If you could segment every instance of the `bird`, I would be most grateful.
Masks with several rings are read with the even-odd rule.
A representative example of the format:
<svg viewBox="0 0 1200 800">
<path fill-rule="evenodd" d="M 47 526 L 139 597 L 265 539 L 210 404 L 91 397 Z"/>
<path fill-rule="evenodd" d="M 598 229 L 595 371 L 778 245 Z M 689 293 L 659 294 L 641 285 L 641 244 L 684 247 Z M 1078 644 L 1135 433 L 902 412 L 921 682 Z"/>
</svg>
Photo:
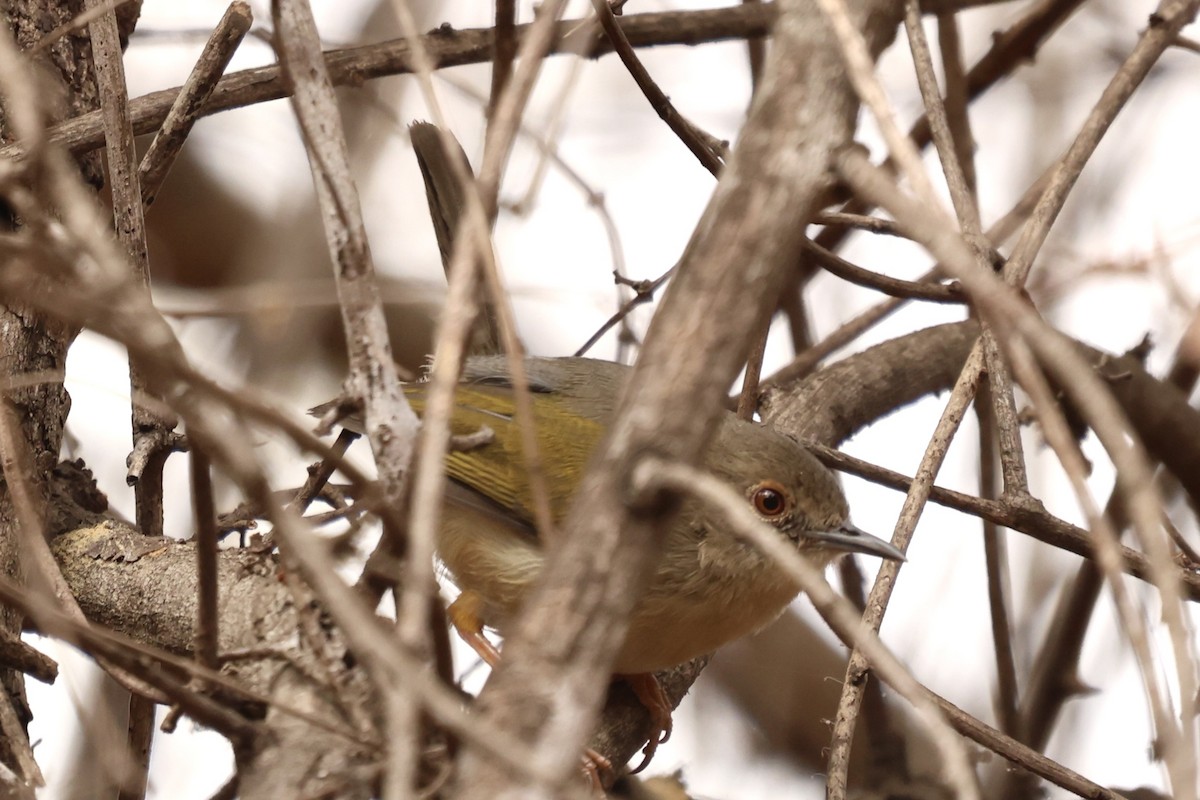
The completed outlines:
<svg viewBox="0 0 1200 800">
<path fill-rule="evenodd" d="M 449 451 L 444 465 L 448 483 L 436 545 L 438 559 L 461 592 L 446 611 L 458 634 L 492 667 L 499 663 L 500 652 L 485 634 L 489 627 L 503 635 L 519 614 L 544 565 L 545 551 L 535 524 L 534 498 L 515 408 L 515 391 L 505 355 L 474 356 L 466 361 L 450 419 L 451 435 L 475 441 L 477 445 Z M 672 707 L 653 673 L 684 663 L 762 628 L 781 615 L 800 589 L 772 559 L 730 531 L 720 515 L 693 498 L 684 498 L 665 538 L 661 557 L 635 606 L 612 670 L 628 682 L 649 711 L 656 730 L 649 742 L 643 768 L 657 744 L 670 736 Z M 838 555 L 855 552 L 903 561 L 903 553 L 889 543 L 853 526 L 840 482 L 808 449 L 779 431 L 723 411 L 701 466 L 737 490 L 758 518 L 773 527 L 816 566 L 824 567 Z M 562 523 L 589 460 L 613 418 L 620 392 L 632 369 L 621 364 L 582 357 L 525 357 L 524 364 L 532 405 L 538 452 L 552 522 Z M 405 384 L 405 395 L 419 415 L 425 409 L 427 383 Z"/>
</svg>

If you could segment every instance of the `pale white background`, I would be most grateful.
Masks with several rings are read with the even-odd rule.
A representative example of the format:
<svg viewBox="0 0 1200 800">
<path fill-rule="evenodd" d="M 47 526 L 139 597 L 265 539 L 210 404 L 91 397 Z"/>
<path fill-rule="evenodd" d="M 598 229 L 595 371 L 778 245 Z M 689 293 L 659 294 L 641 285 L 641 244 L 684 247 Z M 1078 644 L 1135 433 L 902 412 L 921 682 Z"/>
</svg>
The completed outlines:
<svg viewBox="0 0 1200 800">
<path fill-rule="evenodd" d="M 1196 202 L 1198 105 L 1197 55 L 1169 53 L 1159 74 L 1121 116 L 1086 175 L 1040 267 L 1063 278 L 1097 263 L 1151 259 L 1179 285 L 1173 293 L 1153 274 L 1083 278 L 1066 302 L 1041 309 L 1057 326 L 1100 347 L 1123 351 L 1149 332 L 1158 345 L 1150 364 L 1162 368 L 1200 292 L 1195 243 L 1200 215 Z M 713 180 L 655 116 L 615 58 L 585 63 L 566 103 L 560 155 L 599 193 L 618 227 L 629 276 L 653 279 L 676 261 L 713 187 Z M 972 107 L 985 223 L 995 219 L 1073 134 L 1154 6 L 1149 2 L 1110 2 L 1081 13 L 1036 62 Z M 921 681 L 986 720 L 992 720 L 993 667 L 978 522 L 931 504 L 924 514 L 883 632 Z M 529 216 L 502 215 L 495 241 L 525 342 L 536 353 L 558 355 L 573 352 L 615 308 L 610 250 L 601 222 L 579 190 L 552 170 Z M 1072 733 L 1052 742 L 1050 754 L 1104 785 L 1161 785 L 1160 771 L 1150 762 L 1148 717 L 1140 682 L 1106 600 L 1084 653 L 1082 678 L 1099 692 L 1068 705 L 1064 727 Z M 312 202 L 311 179 L 288 104 L 279 101 L 202 120 L 187 148 L 265 218 L 288 227 Z M 720 798 L 821 797 L 820 782 L 754 754 L 754 737 L 727 700 L 702 680 L 676 716 L 675 738 L 658 755 L 651 773 L 681 769 L 694 795 Z M 362 170 L 360 189 L 377 266 L 388 274 L 412 278 L 435 291 L 442 279 L 420 181 L 403 129 L 381 109 L 369 135 L 377 153 Z M 76 406 L 69 426 L 116 507 L 131 512 L 131 496 L 124 486 L 128 393 L 121 349 L 85 333 L 73 349 L 67 382 Z M 683 113 L 716 136 L 735 138 L 749 95 L 749 78 L 742 44 L 642 51 L 646 65 Z M 82 660 L 62 646 L 43 643 L 64 668 L 57 687 L 30 686 L 38 758 L 49 782 L 44 798 L 63 798 L 62 770 L 75 746 L 61 731 L 86 735 L 94 679 Z M 184 722 L 175 735 L 157 737 L 150 779 L 153 798 L 205 798 L 226 779 L 233 760 L 222 738 Z M 942 405 L 934 399 L 883 421 L 847 444 L 845 450 L 911 475 Z M 202 40 L 196 36 L 140 36 L 131 46 L 126 63 L 132 96 L 181 83 Z M 1016 624 L 1039 627 L 1049 609 L 1029 607 L 1024 589 L 1030 582 L 1060 582 L 1077 560 L 1012 533 L 1010 543 Z M 231 321 L 189 319 L 177 327 L 194 358 L 234 384 L 250 379 Z M 209 28 L 223 11 L 221 2 L 147 0 L 139 31 L 184 34 Z M 363 30 L 367 2 L 316 2 L 323 37 L 331 46 L 395 36 L 392 19 Z M 818 337 L 878 298 L 823 275 L 810 310 Z M 849 478 L 845 483 L 857 525 L 889 535 L 903 497 Z M 1078 523 L 1080 515 L 1036 432 L 1025 432 L 1037 492 L 1055 513 Z M 927 269 L 928 259 L 916 251 L 857 237 L 846 257 L 895 276 L 912 277 Z M 443 81 L 437 87 L 451 126 L 477 161 L 482 127 L 479 104 Z M 337 389 L 333 377 L 297 374 L 260 387 L 297 414 Z M 895 45 L 879 68 L 903 121 L 920 110 L 905 44 Z M 537 131 L 549 124 L 572 65 L 562 57 L 547 64 L 527 121 Z M 974 421 L 968 420 L 940 475 L 940 485 L 975 491 Z M 1015 19 L 1024 3 L 968 14 L 965 38 L 968 64 L 985 51 L 991 33 Z M 423 31 L 447 19 L 459 28 L 488 25 L 488 2 L 457 0 L 417 11 Z M 869 333 L 857 347 L 953 317 L 957 313 L 915 304 Z M 373 88 L 401 122 L 430 117 L 409 79 L 389 79 Z M 181 458 L 169 471 L 168 533 L 188 536 L 186 474 Z M 503 197 L 514 200 L 523 192 L 536 151 L 522 142 L 515 154 Z M 232 65 L 235 70 L 273 60 L 265 44 L 248 39 Z M 1091 439 L 1092 489 L 1103 499 L 1113 476 Z M 486 91 L 487 68 L 452 69 L 448 77 Z M 719 3 L 637 0 L 628 13 Z M 791 356 L 781 336 L 767 350 L 768 372 Z M 269 25 L 269 6 L 257 2 L 257 26 Z M 303 465 L 294 458 L 279 480 L 293 480 Z M 593 354 L 612 357 L 615 345 L 610 335 Z M 634 327 L 643 331 L 651 310 L 634 313 Z M 862 139 L 877 148 L 872 126 L 865 125 Z"/>
</svg>

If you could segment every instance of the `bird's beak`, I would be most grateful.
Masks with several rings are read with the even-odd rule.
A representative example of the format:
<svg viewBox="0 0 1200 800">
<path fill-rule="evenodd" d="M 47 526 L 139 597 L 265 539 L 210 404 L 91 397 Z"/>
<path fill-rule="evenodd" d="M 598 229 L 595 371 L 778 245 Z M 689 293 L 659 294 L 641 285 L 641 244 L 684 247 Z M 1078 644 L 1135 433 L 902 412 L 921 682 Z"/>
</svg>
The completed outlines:
<svg viewBox="0 0 1200 800">
<path fill-rule="evenodd" d="M 906 561 L 904 553 L 889 542 L 866 532 L 847 521 L 836 530 L 810 532 L 805 535 L 816 544 L 839 551 L 861 553 L 901 562 Z"/>
</svg>

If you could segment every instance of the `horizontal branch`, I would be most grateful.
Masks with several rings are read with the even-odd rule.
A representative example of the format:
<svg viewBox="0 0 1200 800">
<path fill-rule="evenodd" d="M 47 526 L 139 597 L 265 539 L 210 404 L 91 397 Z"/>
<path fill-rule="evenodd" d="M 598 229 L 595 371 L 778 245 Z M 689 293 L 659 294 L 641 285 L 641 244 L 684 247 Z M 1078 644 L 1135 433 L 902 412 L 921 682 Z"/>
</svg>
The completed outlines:
<svg viewBox="0 0 1200 800">
<path fill-rule="evenodd" d="M 825 367 L 802 381 L 769 389 L 759 407 L 768 423 L 798 439 L 816 444 L 815 452 L 830 465 L 905 492 L 911 479 L 852 459 L 831 449 L 867 425 L 923 397 L 949 389 L 979 333 L 978 322 L 972 320 L 927 328 L 880 344 Z M 1200 498 L 1200 446 L 1195 445 L 1200 428 L 1200 415 L 1178 388 L 1151 375 L 1133 355 L 1114 356 L 1075 341 L 1075 347 L 1102 379 L 1150 454 L 1167 468 L 1193 500 Z M 1015 530 L 1051 545 L 1090 558 L 1094 542 L 1091 533 L 1053 517 L 1037 502 L 988 501 L 938 489 L 931 499 Z M 1121 554 L 1125 571 L 1144 580 L 1150 580 L 1146 556 L 1123 546 Z M 1200 574 L 1181 569 L 1180 575 L 1189 598 L 1200 599 Z"/>
<path fill-rule="evenodd" d="M 632 46 L 690 45 L 768 35 L 776 13 L 773 4 L 753 5 L 711 10 L 624 15 L 619 22 Z M 405 38 L 380 43 L 326 51 L 325 57 L 332 82 L 338 86 L 361 86 L 366 80 L 411 73 L 414 69 L 413 48 Z M 222 79 L 201 111 L 202 116 L 290 96 L 291 92 L 276 64 L 234 72 Z M 493 54 L 494 31 L 490 28 L 455 30 L 446 24 L 421 37 L 421 44 L 436 69 L 489 62 Z M 595 58 L 611 52 L 611 43 L 582 20 L 568 20 L 558 23 L 550 55 L 572 54 Z M 49 129 L 49 139 L 78 154 L 103 146 L 102 124 L 99 111 L 83 114 Z M 136 135 L 152 133 L 161 125 L 181 88 L 176 87 L 146 94 L 130 101 L 129 114 Z M 0 148 L 0 158 L 18 158 L 25 151 L 19 143 Z M 518 42 L 526 36 L 532 23 L 516 27 Z"/>
<path fill-rule="evenodd" d="M 1024 534 L 1044 543 L 1089 559 L 1093 558 L 1093 537 L 1089 532 L 1050 513 L 1040 502 L 1032 498 L 1003 501 L 981 498 L 934 485 L 929 498 L 934 502 Z M 829 447 L 810 443 L 809 448 L 827 466 L 901 492 L 908 492 L 912 478 L 853 457 Z M 1146 557 L 1132 548 L 1121 546 L 1119 550 L 1126 573 L 1148 582 L 1152 582 Z M 1180 569 L 1178 575 L 1184 586 L 1185 596 L 1192 600 L 1200 600 L 1200 574 L 1188 569 Z"/>
<path fill-rule="evenodd" d="M 624 15 L 617 20 L 630 43 L 636 48 L 670 45 L 695 45 L 768 36 L 777 12 L 773 3 L 740 5 L 728 8 Z M 413 72 L 412 47 L 405 38 L 373 44 L 325 51 L 331 81 L 337 86 L 360 86 L 367 80 Z M 233 72 L 220 81 L 199 117 L 291 96 L 277 64 Z M 490 62 L 494 53 L 494 29 L 486 28 L 456 30 L 445 24 L 420 38 L 424 49 L 437 69 Z M 559 21 L 549 55 L 570 54 L 594 59 L 612 52 L 612 44 L 582 19 Z M 100 111 L 82 114 L 49 129 L 49 139 L 77 155 L 104 146 Z M 136 135 L 156 132 L 183 87 L 172 87 L 129 100 L 129 116 Z M 999 0 L 925 0 L 922 5 L 928 13 L 988 4 Z M 0 158 L 10 159 L 22 157 L 24 145 L 17 143 L 0 148 Z M 514 28 L 518 44 L 526 35 L 531 23 Z"/>
</svg>

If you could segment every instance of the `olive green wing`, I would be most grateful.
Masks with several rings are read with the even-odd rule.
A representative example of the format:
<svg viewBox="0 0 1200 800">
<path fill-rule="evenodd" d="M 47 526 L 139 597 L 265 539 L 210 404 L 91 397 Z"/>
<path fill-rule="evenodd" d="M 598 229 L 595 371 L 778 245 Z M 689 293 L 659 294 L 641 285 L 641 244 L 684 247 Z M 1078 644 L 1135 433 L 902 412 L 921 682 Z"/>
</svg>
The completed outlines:
<svg viewBox="0 0 1200 800">
<path fill-rule="evenodd" d="M 485 427 L 493 432 L 492 440 L 478 447 L 449 453 L 446 460 L 446 474 L 459 484 L 479 493 L 524 523 L 533 525 L 533 499 L 528 462 L 522 443 L 522 433 L 516 418 L 514 392 L 507 386 L 459 385 L 451 418 L 451 433 L 456 436 L 470 436 Z M 537 452 L 548 495 L 552 519 L 558 523 L 565 517 L 569 502 L 591 455 L 603 434 L 603 427 L 597 422 L 570 412 L 550 392 L 530 394 L 533 403 Z M 405 388 L 406 397 L 420 415 L 425 411 L 425 386 L 417 384 Z"/>
</svg>

